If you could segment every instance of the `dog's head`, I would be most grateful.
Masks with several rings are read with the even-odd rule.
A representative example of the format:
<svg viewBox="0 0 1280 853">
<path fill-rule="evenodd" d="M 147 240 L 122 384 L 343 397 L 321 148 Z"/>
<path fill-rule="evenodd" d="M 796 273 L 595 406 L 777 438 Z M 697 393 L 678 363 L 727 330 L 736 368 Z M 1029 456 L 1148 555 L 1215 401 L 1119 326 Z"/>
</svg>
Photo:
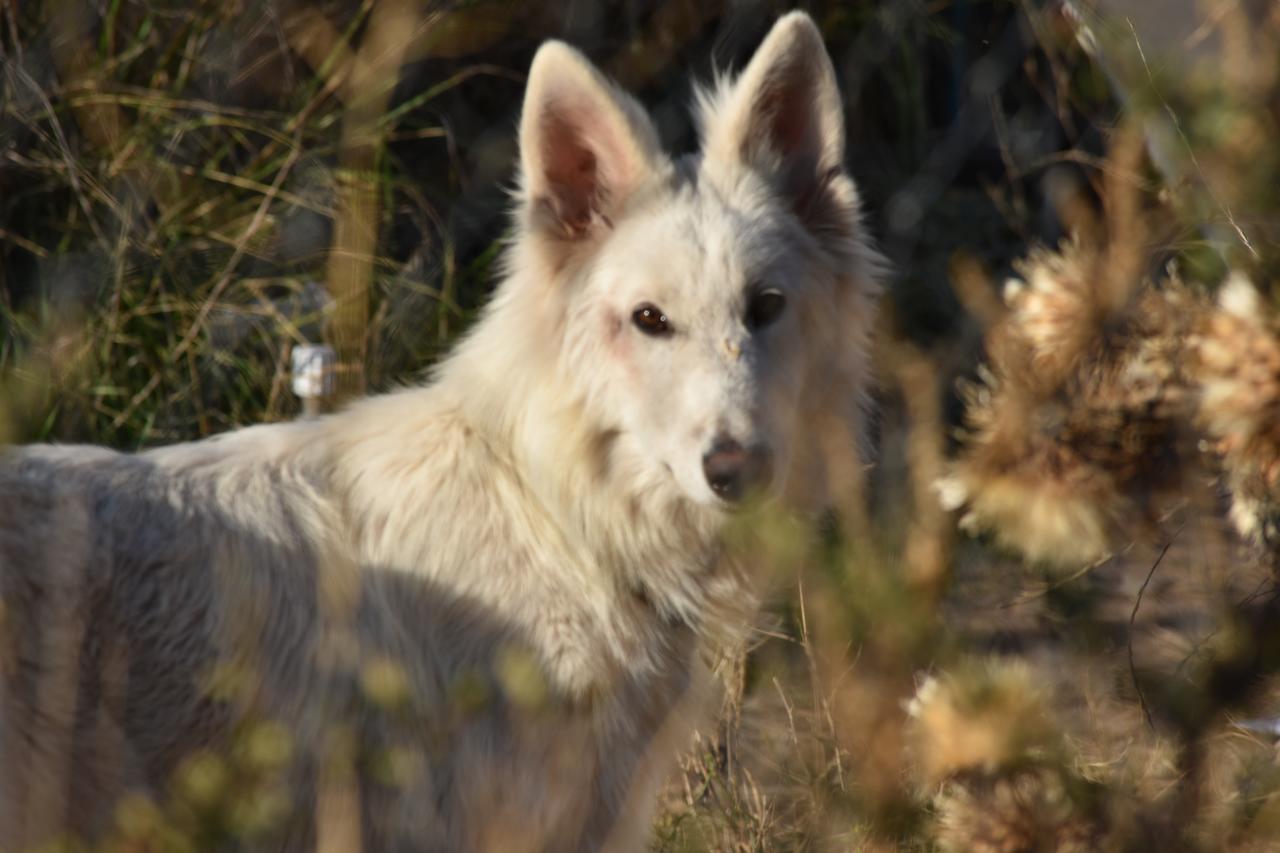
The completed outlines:
<svg viewBox="0 0 1280 853">
<path fill-rule="evenodd" d="M 751 492 L 774 493 L 797 481 L 822 482 L 815 431 L 833 422 L 856 428 L 866 371 L 866 342 L 874 296 L 875 258 L 862 233 L 855 187 L 843 169 L 844 124 L 835 75 L 818 31 L 806 14 L 794 13 L 779 20 L 738 79 L 722 81 L 698 99 L 703 151 L 675 162 L 662 151 L 648 114 L 572 48 L 554 41 L 543 46 L 533 61 L 521 122 L 522 192 L 516 263 L 536 267 L 554 290 L 545 299 L 556 315 L 547 332 L 557 337 L 561 380 L 574 385 L 604 441 L 610 467 L 640 488 L 673 489 L 699 505 L 728 506 Z"/>
</svg>

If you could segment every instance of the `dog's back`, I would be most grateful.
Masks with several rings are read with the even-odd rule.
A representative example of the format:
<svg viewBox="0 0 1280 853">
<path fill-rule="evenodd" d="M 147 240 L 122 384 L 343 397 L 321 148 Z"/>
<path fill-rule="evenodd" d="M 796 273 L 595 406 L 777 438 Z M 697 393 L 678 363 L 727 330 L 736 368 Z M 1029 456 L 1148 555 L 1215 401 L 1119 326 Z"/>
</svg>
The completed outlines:
<svg viewBox="0 0 1280 853">
<path fill-rule="evenodd" d="M 331 424 L 253 428 L 222 439 L 133 456 L 89 448 L 33 448 L 0 454 L 0 849 L 19 849 L 66 834 L 99 839 L 121 831 L 120 795 L 128 792 L 169 808 L 190 809 L 182 791 L 213 761 L 225 790 L 204 792 L 181 830 L 195 835 L 244 830 L 248 842 L 271 849 L 313 849 L 336 796 L 359 806 L 348 814 L 365 849 L 594 849 L 613 835 L 637 777 L 654 774 L 658 757 L 676 748 L 687 724 L 671 708 L 694 690 L 689 661 L 676 653 L 658 673 L 622 680 L 614 694 L 585 702 L 551 694 L 523 633 L 464 594 L 422 576 L 356 564 L 326 455 L 341 442 Z M 276 737 L 285 757 L 265 769 L 236 754 L 263 737 Z M 276 797 L 260 828 L 235 824 L 247 799 Z M 335 762 L 348 765 L 331 786 L 326 775 Z M 677 650 L 685 628 L 673 627 L 668 639 Z"/>
<path fill-rule="evenodd" d="M 60 827 L 93 838 L 112 820 L 118 793 L 132 789 L 160 798 L 157 782 L 171 780 L 183 759 L 205 748 L 223 748 L 233 708 L 210 684 L 237 660 L 236 648 L 300 650 L 315 632 L 315 610 L 301 604 L 314 596 L 315 536 L 308 530 L 306 490 L 281 487 L 281 469 L 253 456 L 253 435 L 242 434 L 231 441 L 192 445 L 153 456 L 120 455 L 91 448 L 37 448 L 0 455 L 0 662 L 4 675 L 0 691 L 0 847 L 13 838 L 36 840 Z M 289 660 L 262 654 L 261 686 L 270 686 L 283 713 L 283 696 L 304 697 L 297 682 L 309 659 Z"/>
</svg>

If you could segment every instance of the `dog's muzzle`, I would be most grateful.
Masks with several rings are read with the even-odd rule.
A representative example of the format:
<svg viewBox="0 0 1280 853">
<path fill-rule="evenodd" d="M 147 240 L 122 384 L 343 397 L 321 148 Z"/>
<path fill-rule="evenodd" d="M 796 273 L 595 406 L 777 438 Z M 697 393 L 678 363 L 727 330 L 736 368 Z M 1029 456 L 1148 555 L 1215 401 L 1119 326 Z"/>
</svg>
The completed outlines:
<svg viewBox="0 0 1280 853">
<path fill-rule="evenodd" d="M 723 437 L 717 439 L 703 458 L 703 468 L 706 479 L 712 491 L 723 500 L 735 503 L 748 494 L 767 488 L 773 477 L 773 463 L 771 451 L 761 443 L 746 448 L 733 439 Z"/>
</svg>

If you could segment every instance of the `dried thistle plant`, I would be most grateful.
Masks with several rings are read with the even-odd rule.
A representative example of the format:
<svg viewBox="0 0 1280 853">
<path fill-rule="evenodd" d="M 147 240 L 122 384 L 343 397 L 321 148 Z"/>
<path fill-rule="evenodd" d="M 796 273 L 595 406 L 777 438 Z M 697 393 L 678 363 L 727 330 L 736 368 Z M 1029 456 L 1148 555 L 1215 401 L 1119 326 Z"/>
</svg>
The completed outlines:
<svg viewBox="0 0 1280 853">
<path fill-rule="evenodd" d="M 1058 853 L 1083 853 L 1100 849 L 1101 827 L 1095 820 L 1081 813 L 1060 773 L 1048 768 L 1028 768 L 1005 775 L 977 777 L 964 784 L 950 784 L 934 799 L 938 815 L 937 839 L 942 850 L 975 853 L 1023 853 L 1027 851 L 1054 851 Z"/>
<path fill-rule="evenodd" d="M 1081 851 L 1098 849 L 1104 826 L 1095 789 L 1068 768 L 1064 742 L 1049 711 L 1048 700 L 1038 688 L 1028 667 L 1018 663 L 988 661 L 964 666 L 948 675 L 924 681 L 908 708 L 912 721 L 913 748 L 920 782 L 931 794 L 937 822 L 936 840 L 945 851 Z"/>
<path fill-rule="evenodd" d="M 1057 750 L 1058 740 L 1046 699 L 1034 682 L 1029 668 L 1018 663 L 994 660 L 967 664 L 947 674 L 925 678 L 907 707 L 917 774 L 925 787 L 935 787 L 949 780 L 970 773 L 998 773 L 1034 757 L 1043 757 Z"/>
<path fill-rule="evenodd" d="M 1173 276 L 1159 286 L 1130 287 L 1126 298 L 1118 301 L 1108 279 L 1112 258 L 1068 243 L 1057 252 L 1037 249 L 1016 267 L 1022 278 L 1005 287 L 1009 312 L 988 334 L 988 362 L 975 381 L 962 388 L 967 410 L 962 452 L 938 487 L 946 506 L 964 510 L 960 524 L 973 532 L 989 532 L 1001 543 L 1035 562 L 1074 567 L 1100 559 L 1120 544 L 1118 535 L 1156 517 L 1151 498 L 1177 484 L 1182 414 L 1187 398 L 1181 350 L 1198 302 Z"/>
<path fill-rule="evenodd" d="M 1266 306 L 1257 289 L 1243 275 L 1233 274 L 1223 286 L 1213 310 L 1207 313 L 1189 344 L 1191 369 L 1198 389 L 1195 415 L 1220 457 L 1231 501 L 1229 517 L 1240 534 L 1280 555 L 1280 318 Z"/>
</svg>

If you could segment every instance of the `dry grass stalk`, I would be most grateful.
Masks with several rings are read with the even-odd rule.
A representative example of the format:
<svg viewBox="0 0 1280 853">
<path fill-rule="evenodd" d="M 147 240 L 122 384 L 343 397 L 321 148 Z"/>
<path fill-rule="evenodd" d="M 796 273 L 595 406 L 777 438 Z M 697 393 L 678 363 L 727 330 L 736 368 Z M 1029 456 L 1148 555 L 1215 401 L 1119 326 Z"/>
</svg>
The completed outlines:
<svg viewBox="0 0 1280 853">
<path fill-rule="evenodd" d="M 945 463 L 943 416 L 939 372 L 933 360 L 905 341 L 894 344 L 893 370 L 902 394 L 909 421 L 906 440 L 913 510 L 911 523 L 906 535 L 904 561 L 910 582 L 932 601 L 940 598 L 949 582 L 954 531 L 932 485 L 943 474 Z"/>
<path fill-rule="evenodd" d="M 421 10 L 415 0 L 390 0 L 375 5 L 357 54 L 343 53 L 348 60 L 335 71 L 346 109 L 341 130 L 337 213 L 327 275 L 329 291 L 334 300 L 334 313 L 330 330 L 338 357 L 336 372 L 339 398 L 356 396 L 364 392 L 364 367 L 368 344 L 369 304 L 378 241 L 377 228 L 380 216 L 376 170 L 386 128 L 380 122 L 398 75 L 421 28 Z M 311 34 L 320 26 L 313 21 L 303 32 Z"/>
</svg>

